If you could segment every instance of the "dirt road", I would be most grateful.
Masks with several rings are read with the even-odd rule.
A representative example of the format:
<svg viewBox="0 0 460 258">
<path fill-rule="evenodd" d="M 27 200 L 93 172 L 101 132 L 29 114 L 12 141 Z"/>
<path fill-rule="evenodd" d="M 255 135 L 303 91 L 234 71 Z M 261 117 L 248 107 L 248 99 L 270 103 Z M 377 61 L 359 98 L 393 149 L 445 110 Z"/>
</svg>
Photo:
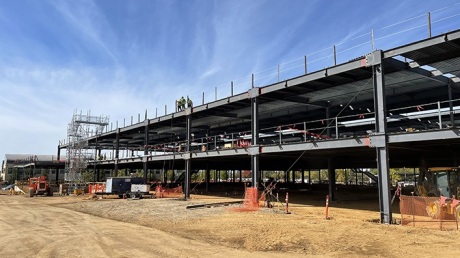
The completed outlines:
<svg viewBox="0 0 460 258">
<path fill-rule="evenodd" d="M 256 212 L 236 212 L 228 207 L 219 207 L 196 209 L 184 209 L 189 204 L 229 201 L 233 199 L 226 197 L 204 196 L 194 196 L 186 202 L 172 199 L 154 199 L 132 200 L 108 199 L 86 200 L 85 196 L 69 197 L 33 197 L 0 195 L 0 257 L 218 257 L 364 257 L 460 257 L 460 250 L 458 246 L 460 231 L 445 231 L 397 225 L 383 225 L 371 222 L 379 219 L 378 200 L 356 200 L 336 202 L 332 203 L 329 211 L 330 221 L 324 218 L 324 201 L 306 193 L 289 205 L 291 214 L 273 209 L 262 208 Z"/>
<path fill-rule="evenodd" d="M 138 225 L 101 218 L 62 208 L 47 205 L 57 199 L 59 203 L 66 200 L 58 197 L 52 197 L 45 201 L 45 197 L 29 198 L 22 196 L 10 196 L 0 195 L 0 257 L 7 257 L 204 257 L 248 257 L 292 257 L 292 255 L 284 255 L 280 253 L 272 253 L 252 252 L 191 240 L 165 233 L 159 230 Z"/>
</svg>

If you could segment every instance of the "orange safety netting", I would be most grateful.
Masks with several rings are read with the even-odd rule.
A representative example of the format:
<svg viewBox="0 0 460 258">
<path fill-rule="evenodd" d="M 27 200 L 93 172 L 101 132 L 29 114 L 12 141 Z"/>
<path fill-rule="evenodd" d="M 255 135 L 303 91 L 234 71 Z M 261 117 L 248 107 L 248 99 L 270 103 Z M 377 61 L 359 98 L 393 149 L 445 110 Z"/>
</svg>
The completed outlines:
<svg viewBox="0 0 460 258">
<path fill-rule="evenodd" d="M 183 195 L 183 191 L 181 186 L 180 186 L 173 188 L 167 188 L 163 187 L 160 185 L 158 185 L 155 189 L 156 198 L 177 198 L 182 196 Z"/>
<path fill-rule="evenodd" d="M 89 194 L 104 193 L 106 188 L 106 185 L 103 183 L 99 184 L 92 184 L 88 185 L 88 192 Z"/>
<path fill-rule="evenodd" d="M 254 187 L 250 188 L 246 188 L 245 191 L 245 196 L 243 202 L 243 206 L 240 208 L 235 208 L 232 210 L 237 211 L 242 211 L 240 212 L 247 211 L 257 211 L 259 208 L 258 189 Z"/>
<path fill-rule="evenodd" d="M 411 196 L 400 195 L 401 224 L 405 226 L 432 228 L 438 228 L 441 230 L 458 230 L 458 224 L 460 221 L 460 204 L 458 200 L 454 199 L 448 199 L 445 197 L 433 197 Z"/>
</svg>

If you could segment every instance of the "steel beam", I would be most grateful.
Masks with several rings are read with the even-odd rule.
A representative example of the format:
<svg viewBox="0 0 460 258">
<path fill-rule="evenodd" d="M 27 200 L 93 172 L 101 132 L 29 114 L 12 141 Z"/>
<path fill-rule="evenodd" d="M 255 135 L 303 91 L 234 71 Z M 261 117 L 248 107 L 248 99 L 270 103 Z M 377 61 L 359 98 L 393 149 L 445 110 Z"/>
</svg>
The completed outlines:
<svg viewBox="0 0 460 258">
<path fill-rule="evenodd" d="M 381 137 L 387 137 L 386 103 L 385 92 L 384 71 L 382 61 L 383 53 L 382 55 L 382 50 L 371 52 L 372 57 L 373 83 L 375 119 L 375 134 Z M 390 202 L 391 198 L 389 174 L 388 144 L 386 139 L 382 145 L 376 146 L 377 158 L 377 164 L 379 179 L 379 193 L 380 215 L 381 223 L 390 224 L 392 220 L 391 204 Z"/>
<path fill-rule="evenodd" d="M 394 143 L 415 142 L 420 141 L 433 141 L 440 140 L 455 139 L 459 139 L 460 135 L 460 129 L 444 129 L 442 130 L 419 132 L 407 133 L 392 135 L 388 135 L 388 140 L 389 144 Z"/>
<path fill-rule="evenodd" d="M 437 36 L 426 40 L 420 41 L 400 47 L 389 50 L 384 52 L 384 58 L 392 57 L 395 56 L 400 55 L 404 56 L 404 54 L 409 52 L 418 50 L 442 43 L 460 38 L 460 31 L 458 30 L 456 31 Z"/>
<path fill-rule="evenodd" d="M 265 146 L 261 147 L 261 153 L 276 153 L 298 151 L 303 151 L 305 150 L 310 151 L 330 149 L 354 148 L 361 147 L 367 147 L 370 142 L 368 137 L 355 137 L 351 138 L 344 139 L 324 140 L 318 140 L 310 142 L 294 144 L 279 145 L 275 145 Z"/>
</svg>

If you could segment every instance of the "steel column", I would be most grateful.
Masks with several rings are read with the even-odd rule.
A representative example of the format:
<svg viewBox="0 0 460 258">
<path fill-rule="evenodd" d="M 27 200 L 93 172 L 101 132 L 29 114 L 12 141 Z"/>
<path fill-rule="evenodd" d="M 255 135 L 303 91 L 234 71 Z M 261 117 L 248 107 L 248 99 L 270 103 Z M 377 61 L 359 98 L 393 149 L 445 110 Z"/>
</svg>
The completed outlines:
<svg viewBox="0 0 460 258">
<path fill-rule="evenodd" d="M 304 172 L 305 172 L 303 168 L 301 170 L 301 178 L 302 182 L 300 183 L 304 184 L 305 177 Z"/>
<path fill-rule="evenodd" d="M 117 128 L 116 131 L 116 137 L 115 148 L 114 169 L 114 176 L 118 176 L 118 167 L 119 149 L 120 132 L 120 128 Z"/>
<path fill-rule="evenodd" d="M 326 126 L 326 133 L 328 137 L 331 137 L 331 133 L 330 126 L 331 124 L 329 120 L 330 118 L 330 103 L 328 103 L 326 109 L 326 122 L 327 120 L 326 124 L 327 128 Z"/>
<path fill-rule="evenodd" d="M 251 157 L 251 161 L 252 179 L 253 187 L 257 187 L 257 179 L 258 181 L 260 171 L 259 170 L 259 125 L 258 102 L 259 88 L 252 88 L 251 104 L 251 134 L 252 138 L 251 145 L 251 151 L 250 153 Z"/>
<path fill-rule="evenodd" d="M 190 147 L 191 143 L 191 122 L 192 124 L 191 118 L 192 114 L 191 113 L 186 116 L 186 149 L 185 172 L 184 193 L 184 197 L 185 199 L 190 198 L 190 191 L 191 171 L 191 157 L 190 153 L 191 149 Z"/>
<path fill-rule="evenodd" d="M 329 187 L 329 196 L 331 201 L 335 201 L 336 200 L 335 195 L 336 182 L 335 178 L 336 176 L 336 172 L 334 168 L 333 167 L 333 163 L 332 159 L 328 159 L 328 169 Z"/>
<path fill-rule="evenodd" d="M 206 168 L 205 175 L 206 191 L 207 194 L 209 191 L 210 175 L 210 173 L 209 164 L 205 165 L 207 166 Z"/>
<path fill-rule="evenodd" d="M 143 166 L 144 178 L 144 182 L 147 183 L 148 165 L 148 153 L 149 127 L 149 121 L 147 118 L 144 123 L 145 123 L 144 128 L 144 149 Z"/>
<path fill-rule="evenodd" d="M 377 165 L 379 178 L 378 182 L 379 186 L 379 203 L 380 207 L 381 223 L 390 224 L 392 220 L 391 204 L 390 203 L 391 198 L 389 174 L 388 145 L 387 132 L 385 86 L 384 73 L 382 61 L 383 55 L 381 50 L 375 51 L 371 54 L 372 60 L 374 101 L 375 119 L 375 135 L 384 139 L 380 144 L 376 146 Z"/>
<path fill-rule="evenodd" d="M 448 90 L 449 106 L 450 122 L 452 127 L 456 127 L 454 123 L 454 113 L 453 109 L 452 92 L 452 83 L 449 79 L 448 86 Z"/>
</svg>

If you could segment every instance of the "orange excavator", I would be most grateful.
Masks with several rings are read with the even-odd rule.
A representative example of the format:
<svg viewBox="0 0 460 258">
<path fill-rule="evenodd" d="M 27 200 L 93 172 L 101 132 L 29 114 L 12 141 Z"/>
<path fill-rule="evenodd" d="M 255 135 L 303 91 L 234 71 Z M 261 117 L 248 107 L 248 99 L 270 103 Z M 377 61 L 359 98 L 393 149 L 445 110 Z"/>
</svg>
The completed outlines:
<svg viewBox="0 0 460 258">
<path fill-rule="evenodd" d="M 29 179 L 29 197 L 32 197 L 36 195 L 51 196 L 54 194 L 51 190 L 49 183 L 46 178 L 45 176 L 40 176 L 38 177 L 34 177 Z"/>
</svg>

